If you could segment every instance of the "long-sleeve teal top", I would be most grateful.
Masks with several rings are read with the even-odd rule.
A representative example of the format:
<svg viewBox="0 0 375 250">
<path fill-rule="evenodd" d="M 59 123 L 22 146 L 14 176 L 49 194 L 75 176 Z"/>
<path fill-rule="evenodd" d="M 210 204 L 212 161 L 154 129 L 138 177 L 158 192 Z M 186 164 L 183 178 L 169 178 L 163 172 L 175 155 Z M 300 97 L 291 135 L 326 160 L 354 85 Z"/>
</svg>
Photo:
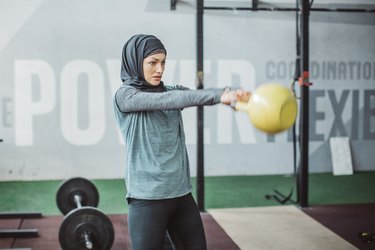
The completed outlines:
<svg viewBox="0 0 375 250">
<path fill-rule="evenodd" d="M 179 85 L 165 86 L 166 92 L 144 92 L 127 85 L 122 85 L 117 91 L 113 99 L 113 104 L 116 121 L 126 144 L 127 158 L 126 164 L 125 179 L 127 191 L 126 198 L 151 199 L 163 199 L 179 197 L 191 192 L 190 172 L 181 110 L 187 107 L 216 104 L 220 102 L 220 97 L 224 90 L 218 89 L 191 90 Z"/>
</svg>

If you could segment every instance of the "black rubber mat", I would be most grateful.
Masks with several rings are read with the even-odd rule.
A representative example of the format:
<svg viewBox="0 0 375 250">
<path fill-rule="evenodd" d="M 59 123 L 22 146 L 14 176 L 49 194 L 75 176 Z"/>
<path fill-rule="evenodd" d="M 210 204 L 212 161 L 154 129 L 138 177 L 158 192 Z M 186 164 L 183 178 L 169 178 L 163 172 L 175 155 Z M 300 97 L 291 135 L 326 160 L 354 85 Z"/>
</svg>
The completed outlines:
<svg viewBox="0 0 375 250">
<path fill-rule="evenodd" d="M 375 233 L 375 202 L 370 204 L 361 204 L 339 205 L 334 205 L 314 206 L 307 208 L 303 208 L 302 211 L 309 215 L 323 225 L 361 250 L 375 249 L 375 241 L 366 242 L 358 236 L 360 232 Z"/>
<path fill-rule="evenodd" d="M 27 229 L 34 228 L 39 230 L 39 237 L 31 238 L 0 238 L 0 248 L 31 248 L 34 250 L 48 250 L 61 249 L 58 240 L 58 230 L 63 218 L 62 216 L 49 216 L 38 219 L 23 219 L 1 220 L 0 228 L 11 228 L 15 229 L 18 228 Z M 202 216 L 206 234 L 208 249 L 223 250 L 239 250 L 239 248 L 209 214 L 203 213 Z M 110 220 L 111 220 L 115 230 L 115 239 L 113 245 L 112 250 L 123 250 L 130 249 L 127 226 L 127 215 L 109 215 Z"/>
</svg>

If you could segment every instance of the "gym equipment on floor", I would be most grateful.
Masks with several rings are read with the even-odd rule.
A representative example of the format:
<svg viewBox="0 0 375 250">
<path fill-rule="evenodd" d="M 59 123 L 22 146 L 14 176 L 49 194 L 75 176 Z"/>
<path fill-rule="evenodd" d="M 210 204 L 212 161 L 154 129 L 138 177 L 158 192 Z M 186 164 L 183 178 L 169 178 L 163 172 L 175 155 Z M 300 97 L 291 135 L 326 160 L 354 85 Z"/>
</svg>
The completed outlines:
<svg viewBox="0 0 375 250">
<path fill-rule="evenodd" d="M 93 183 L 86 179 L 80 177 L 76 177 L 67 180 L 61 184 L 57 191 L 56 200 L 58 208 L 65 216 L 59 229 L 59 241 L 62 249 L 67 250 L 94 249 L 99 250 L 110 250 L 114 240 L 114 229 L 112 223 L 108 217 L 96 207 L 99 201 L 99 197 L 98 192 Z"/>
<path fill-rule="evenodd" d="M 36 229 L 1 229 L 0 232 L 0 238 L 21 237 L 38 237 L 39 235 L 38 230 Z M 22 219 L 29 218 L 42 218 L 42 214 L 38 212 L 0 212 L 0 219 L 9 219 L 18 218 L 22 220 Z M 3 142 L 3 139 L 0 139 L 0 142 Z"/>
</svg>

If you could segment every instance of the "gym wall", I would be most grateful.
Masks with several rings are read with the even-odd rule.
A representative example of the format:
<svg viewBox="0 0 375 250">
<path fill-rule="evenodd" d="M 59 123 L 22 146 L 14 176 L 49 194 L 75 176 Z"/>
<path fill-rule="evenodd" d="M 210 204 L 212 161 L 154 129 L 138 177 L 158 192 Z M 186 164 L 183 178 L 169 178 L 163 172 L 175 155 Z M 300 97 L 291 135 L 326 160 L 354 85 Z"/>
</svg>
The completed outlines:
<svg viewBox="0 0 375 250">
<path fill-rule="evenodd" d="M 4 141 L 0 145 L 0 180 L 25 180 L 64 179 L 74 176 L 82 176 L 88 178 L 123 178 L 126 158 L 125 147 L 115 125 L 112 109 L 112 95 L 120 84 L 120 63 L 122 47 L 126 40 L 136 33 L 154 34 L 162 40 L 168 50 L 167 67 L 164 77 L 165 84 L 181 84 L 194 89 L 196 72 L 195 1 L 178 2 L 177 11 L 170 11 L 170 1 L 142 0 L 134 1 L 112 0 L 103 1 L 95 0 L 65 1 L 47 0 L 6 0 L 0 2 L 0 136 Z M 310 64 L 312 85 L 310 91 L 310 172 L 332 172 L 329 142 L 330 137 L 350 137 L 354 171 L 374 170 L 375 126 L 375 19 L 373 13 L 325 13 L 313 12 L 310 17 Z M 294 12 L 252 12 L 208 11 L 204 15 L 204 28 L 205 88 L 232 86 L 252 90 L 265 82 L 280 82 L 289 87 L 293 79 L 296 54 L 296 25 Z M 250 175 L 287 174 L 293 172 L 293 147 L 291 131 L 274 136 L 268 136 L 256 130 L 250 123 L 245 113 L 237 113 L 223 105 L 205 108 L 205 174 L 210 176 L 217 175 Z M 196 108 L 187 108 L 183 112 L 192 175 L 196 174 Z M 299 96 L 300 87 L 296 85 L 296 91 Z"/>
</svg>

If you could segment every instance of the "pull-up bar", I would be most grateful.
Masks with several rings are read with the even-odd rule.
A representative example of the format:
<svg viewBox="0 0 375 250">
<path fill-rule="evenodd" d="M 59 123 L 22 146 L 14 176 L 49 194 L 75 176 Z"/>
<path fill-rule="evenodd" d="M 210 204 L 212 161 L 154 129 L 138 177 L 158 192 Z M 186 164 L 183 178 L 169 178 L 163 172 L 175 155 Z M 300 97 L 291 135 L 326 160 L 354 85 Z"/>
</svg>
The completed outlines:
<svg viewBox="0 0 375 250">
<path fill-rule="evenodd" d="M 295 8 L 281 7 L 236 7 L 214 6 L 204 6 L 205 11 L 206 10 L 218 10 L 239 11 L 270 11 L 268 12 L 276 11 L 285 12 L 292 11 L 294 12 L 299 10 Z M 375 13 L 375 9 L 358 8 L 310 8 L 310 11 L 323 12 L 337 12 L 366 13 Z"/>
<path fill-rule="evenodd" d="M 293 7 L 284 7 L 270 6 L 264 7 L 259 5 L 259 0 L 251 0 L 251 7 L 240 7 L 218 6 L 203 6 L 203 10 L 216 10 L 239 11 L 267 11 L 271 12 L 273 11 L 278 12 L 276 11 L 285 12 L 292 11 L 294 12 L 299 10 Z M 361 13 L 375 13 L 375 8 L 372 7 L 368 8 L 335 8 L 317 7 L 313 7 L 313 0 L 309 4 L 309 12 L 338 12 Z M 176 10 L 177 0 L 170 0 L 170 10 Z M 372 6 L 374 5 L 369 5 Z"/>
</svg>

